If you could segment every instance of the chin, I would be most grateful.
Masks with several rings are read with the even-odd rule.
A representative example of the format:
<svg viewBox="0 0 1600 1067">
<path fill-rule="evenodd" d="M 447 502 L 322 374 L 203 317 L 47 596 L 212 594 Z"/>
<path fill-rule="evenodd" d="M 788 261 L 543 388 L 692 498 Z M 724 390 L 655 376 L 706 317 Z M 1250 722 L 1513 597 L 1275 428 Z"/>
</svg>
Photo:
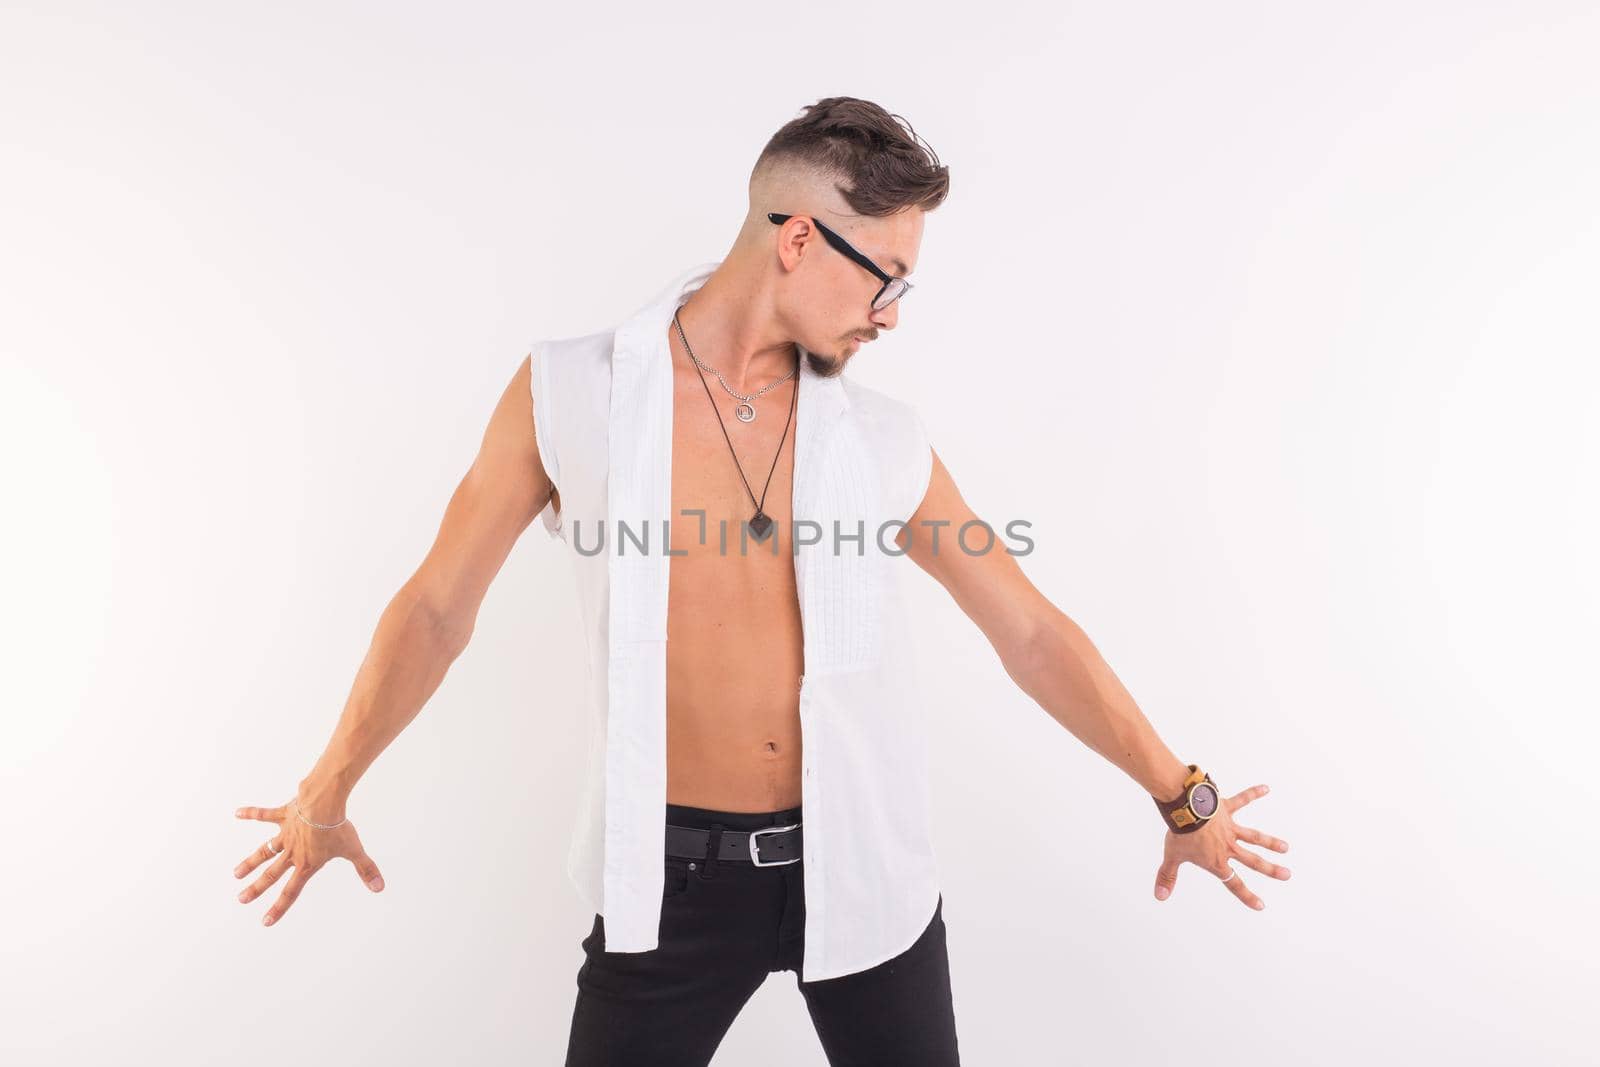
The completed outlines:
<svg viewBox="0 0 1600 1067">
<path fill-rule="evenodd" d="M 843 370 L 849 358 L 848 353 L 830 357 L 826 357 L 814 352 L 808 352 L 813 371 L 819 376 L 826 378 L 837 377 Z"/>
</svg>

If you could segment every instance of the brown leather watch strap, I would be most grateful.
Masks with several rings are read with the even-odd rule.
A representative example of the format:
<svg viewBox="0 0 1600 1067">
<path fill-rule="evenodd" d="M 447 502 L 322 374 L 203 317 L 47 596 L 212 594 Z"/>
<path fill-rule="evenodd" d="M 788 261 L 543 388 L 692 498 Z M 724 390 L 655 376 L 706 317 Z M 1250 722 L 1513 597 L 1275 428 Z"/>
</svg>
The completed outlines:
<svg viewBox="0 0 1600 1067">
<path fill-rule="evenodd" d="M 1194 832 L 1202 827 L 1208 819 L 1198 818 L 1188 806 L 1189 791 L 1192 786 L 1202 781 L 1215 786 L 1209 775 L 1201 770 L 1197 764 L 1188 764 L 1189 774 L 1184 781 L 1181 792 L 1175 800 L 1163 801 L 1158 798 L 1151 797 L 1171 832 L 1182 834 Z"/>
</svg>

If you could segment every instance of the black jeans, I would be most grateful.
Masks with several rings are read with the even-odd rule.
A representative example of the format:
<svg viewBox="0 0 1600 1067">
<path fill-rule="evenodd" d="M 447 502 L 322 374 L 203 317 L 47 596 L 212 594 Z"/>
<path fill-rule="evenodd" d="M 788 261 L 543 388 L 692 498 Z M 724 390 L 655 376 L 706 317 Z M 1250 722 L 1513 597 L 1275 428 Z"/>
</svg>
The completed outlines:
<svg viewBox="0 0 1600 1067">
<path fill-rule="evenodd" d="M 637 954 L 601 950 L 605 919 L 598 913 L 582 945 L 586 958 L 579 971 L 565 1067 L 686 1067 L 707 1064 L 742 1007 L 773 971 L 793 971 L 829 1065 L 955 1067 L 959 1064 L 941 897 L 928 927 L 906 952 L 864 971 L 809 983 L 800 979 L 804 925 L 804 862 L 758 867 L 748 862 L 717 862 L 665 856 L 665 875 L 659 945 Z M 800 807 L 765 813 L 739 813 L 667 804 L 667 821 L 677 825 L 745 831 L 802 821 Z"/>
</svg>

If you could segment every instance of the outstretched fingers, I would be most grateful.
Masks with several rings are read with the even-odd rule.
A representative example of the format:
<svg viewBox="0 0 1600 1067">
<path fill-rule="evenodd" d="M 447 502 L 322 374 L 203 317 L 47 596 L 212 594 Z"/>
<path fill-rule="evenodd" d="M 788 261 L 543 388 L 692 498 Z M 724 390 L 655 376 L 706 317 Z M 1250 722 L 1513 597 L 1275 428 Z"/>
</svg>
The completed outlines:
<svg viewBox="0 0 1600 1067">
<path fill-rule="evenodd" d="M 1281 880 L 1287 880 L 1291 873 L 1289 868 L 1274 863 L 1234 842 L 1230 846 L 1230 851 L 1232 855 L 1253 869 L 1274 878 Z"/>
<path fill-rule="evenodd" d="M 242 903 L 249 903 L 268 889 L 291 866 L 289 857 L 285 854 L 280 856 L 278 860 L 250 885 L 240 892 L 237 899 Z"/>
<path fill-rule="evenodd" d="M 1246 886 L 1244 878 L 1225 861 L 1220 871 L 1212 871 L 1220 879 L 1224 880 L 1223 885 L 1245 904 L 1255 910 L 1263 910 L 1264 902 Z"/>
<path fill-rule="evenodd" d="M 1226 799 L 1224 802 L 1230 814 L 1245 805 L 1269 792 L 1268 786 L 1264 784 L 1259 784 L 1243 790 Z"/>
<path fill-rule="evenodd" d="M 1287 842 L 1281 839 L 1252 828 L 1243 826 L 1235 823 L 1234 828 L 1238 839 L 1256 845 L 1282 853 L 1287 852 L 1289 847 Z"/>
<path fill-rule="evenodd" d="M 257 848 L 234 868 L 234 878 L 241 878 L 247 875 L 261 864 L 275 855 L 282 849 L 281 839 L 275 835 L 272 839 Z"/>
<path fill-rule="evenodd" d="M 1157 874 L 1154 892 L 1156 899 L 1165 900 L 1170 896 L 1175 887 L 1178 871 L 1179 861 L 1170 859 L 1162 863 Z"/>
<path fill-rule="evenodd" d="M 286 814 L 286 807 L 258 807 L 249 806 L 236 809 L 236 818 L 276 822 L 282 822 Z"/>
<path fill-rule="evenodd" d="M 371 891 L 376 892 L 383 890 L 384 885 L 382 876 L 375 862 L 363 851 L 352 861 L 359 876 Z"/>
<path fill-rule="evenodd" d="M 264 925 L 272 925 L 283 915 L 294 902 L 311 875 L 305 868 L 296 867 L 294 873 L 286 884 L 273 905 L 263 917 L 262 921 Z"/>
</svg>

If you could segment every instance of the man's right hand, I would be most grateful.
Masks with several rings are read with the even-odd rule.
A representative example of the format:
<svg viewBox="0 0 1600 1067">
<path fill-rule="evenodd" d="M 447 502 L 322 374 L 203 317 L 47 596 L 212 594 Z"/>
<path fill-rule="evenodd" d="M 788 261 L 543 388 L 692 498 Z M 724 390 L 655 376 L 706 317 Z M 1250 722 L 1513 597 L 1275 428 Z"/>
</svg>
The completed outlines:
<svg viewBox="0 0 1600 1067">
<path fill-rule="evenodd" d="M 246 857 L 234 870 L 234 878 L 243 878 L 269 859 L 276 859 L 256 880 L 238 895 L 240 903 L 248 903 L 263 893 L 292 866 L 294 873 L 262 920 L 264 926 L 274 924 L 293 903 L 310 877 L 330 860 L 340 856 L 350 860 L 369 889 L 375 892 L 382 891 L 383 881 L 377 865 L 364 850 L 353 823 L 347 821 L 333 829 L 323 829 L 309 825 L 296 815 L 295 801 L 273 808 L 246 807 L 236 810 L 236 817 L 275 824 L 272 837 Z M 325 819 L 307 811 L 304 817 L 318 823 L 337 823 L 339 818 Z"/>
<path fill-rule="evenodd" d="M 502 392 L 473 463 L 452 496 L 434 543 L 420 567 L 385 609 L 327 751 L 296 791 L 299 810 L 309 821 L 329 826 L 341 821 L 350 789 L 385 746 L 405 728 L 440 683 L 451 661 L 465 648 L 485 592 L 522 532 L 549 504 L 559 505 L 558 492 L 545 468 L 534 423 L 532 354 L 530 350 Z M 293 866 L 294 872 L 262 923 L 272 925 L 288 909 L 312 874 L 334 857 L 348 858 L 373 892 L 383 889 L 382 877 L 348 821 L 334 829 L 318 829 L 297 817 L 293 803 L 275 808 L 239 808 L 236 817 L 275 824 L 270 837 L 234 869 L 235 878 L 243 878 L 269 860 L 273 861 L 238 898 L 243 903 L 252 902 Z"/>
</svg>

